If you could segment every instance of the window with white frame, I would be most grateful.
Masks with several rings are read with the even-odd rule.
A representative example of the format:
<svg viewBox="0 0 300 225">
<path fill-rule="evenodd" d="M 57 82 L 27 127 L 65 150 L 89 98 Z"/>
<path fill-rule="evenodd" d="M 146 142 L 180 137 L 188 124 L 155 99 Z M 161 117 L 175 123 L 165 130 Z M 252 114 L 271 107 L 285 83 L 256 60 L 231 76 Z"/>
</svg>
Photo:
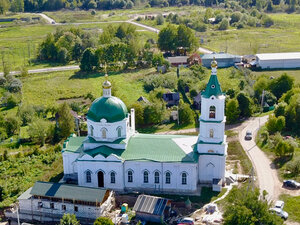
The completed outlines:
<svg viewBox="0 0 300 225">
<path fill-rule="evenodd" d="M 159 183 L 159 172 L 155 172 L 154 175 L 154 183 L 157 183 L 155 184 Z"/>
<path fill-rule="evenodd" d="M 122 135 L 121 127 L 118 127 L 117 129 L 119 139 Z"/>
<path fill-rule="evenodd" d="M 216 111 L 216 107 L 214 106 L 210 106 L 209 111 L 209 118 L 215 118 Z"/>
<path fill-rule="evenodd" d="M 86 183 L 91 183 L 91 172 L 90 171 L 86 171 Z"/>
<path fill-rule="evenodd" d="M 115 172 L 111 172 L 110 176 L 111 180 L 111 183 L 115 183 L 115 174 L 116 176 Z"/>
<path fill-rule="evenodd" d="M 171 182 L 171 176 L 170 172 L 167 172 L 166 175 L 165 180 L 166 178 L 165 182 L 166 184 L 170 184 Z"/>
<path fill-rule="evenodd" d="M 149 174 L 147 171 L 144 171 L 144 175 L 143 173 L 144 177 L 144 183 L 148 183 L 149 181 L 149 176 L 148 178 Z"/>
<path fill-rule="evenodd" d="M 187 184 L 187 174 L 186 173 L 182 173 L 182 184 L 185 185 Z"/>
<path fill-rule="evenodd" d="M 133 172 L 132 171 L 128 171 L 128 182 L 131 183 L 133 182 Z"/>
</svg>

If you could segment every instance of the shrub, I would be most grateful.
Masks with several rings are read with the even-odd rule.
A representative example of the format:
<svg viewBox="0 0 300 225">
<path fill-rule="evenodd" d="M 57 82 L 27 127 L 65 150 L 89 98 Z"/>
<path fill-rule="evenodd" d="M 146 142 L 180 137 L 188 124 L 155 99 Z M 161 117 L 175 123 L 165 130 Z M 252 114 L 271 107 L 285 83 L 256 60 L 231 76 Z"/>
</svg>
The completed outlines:
<svg viewBox="0 0 300 225">
<path fill-rule="evenodd" d="M 31 122 L 35 114 L 35 111 L 33 107 L 28 105 L 23 105 L 23 106 L 19 108 L 19 110 L 18 114 L 21 120 L 22 124 L 22 126 L 26 126 L 27 124 Z"/>
<path fill-rule="evenodd" d="M 262 19 L 262 23 L 265 27 L 269 27 L 273 25 L 274 23 L 273 19 L 271 17 L 267 16 L 266 16 Z"/>
<path fill-rule="evenodd" d="M 94 223 L 94 225 L 114 225 L 114 224 L 110 218 L 102 217 L 100 217 L 96 219 Z"/>
<path fill-rule="evenodd" d="M 294 175 L 299 175 L 300 173 L 300 158 L 299 156 L 295 158 L 290 161 L 286 164 L 286 169 L 292 173 Z"/>
<path fill-rule="evenodd" d="M 10 83 L 9 82 L 8 89 L 11 93 L 12 92 L 16 93 L 21 91 L 22 87 L 22 83 L 19 79 L 15 78 L 14 77 Z"/>
<path fill-rule="evenodd" d="M 179 115 L 179 123 L 182 125 L 190 124 L 192 123 L 194 119 L 193 114 L 193 112 L 189 105 L 189 104 L 181 102 L 179 105 L 178 109 Z"/>
<path fill-rule="evenodd" d="M 92 16 L 96 15 L 96 11 L 94 10 L 92 10 L 91 13 L 91 15 L 94 15 Z"/>
<path fill-rule="evenodd" d="M 18 133 L 19 131 L 20 125 L 20 121 L 15 117 L 10 117 L 10 116 L 5 118 L 6 122 L 5 123 L 6 132 L 9 137 L 13 135 Z"/>
<path fill-rule="evenodd" d="M 4 76 L 0 76 L 0 87 L 3 87 L 6 83 L 6 78 Z"/>
<path fill-rule="evenodd" d="M 219 28 L 219 30 L 227 30 L 229 27 L 229 23 L 227 19 L 225 17 L 221 22 Z"/>
<path fill-rule="evenodd" d="M 162 15 L 160 13 L 156 18 L 156 24 L 159 25 L 163 25 L 164 23 L 164 19 Z"/>
</svg>

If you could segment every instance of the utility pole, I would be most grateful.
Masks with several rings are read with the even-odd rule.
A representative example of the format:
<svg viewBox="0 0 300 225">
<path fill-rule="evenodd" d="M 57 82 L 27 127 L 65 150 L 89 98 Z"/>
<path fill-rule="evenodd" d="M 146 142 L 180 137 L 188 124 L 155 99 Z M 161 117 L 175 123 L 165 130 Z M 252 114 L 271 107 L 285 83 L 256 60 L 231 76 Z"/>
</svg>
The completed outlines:
<svg viewBox="0 0 300 225">
<path fill-rule="evenodd" d="M 261 111 L 263 111 L 263 107 L 264 99 L 265 91 L 263 89 L 262 93 L 261 104 Z"/>
</svg>

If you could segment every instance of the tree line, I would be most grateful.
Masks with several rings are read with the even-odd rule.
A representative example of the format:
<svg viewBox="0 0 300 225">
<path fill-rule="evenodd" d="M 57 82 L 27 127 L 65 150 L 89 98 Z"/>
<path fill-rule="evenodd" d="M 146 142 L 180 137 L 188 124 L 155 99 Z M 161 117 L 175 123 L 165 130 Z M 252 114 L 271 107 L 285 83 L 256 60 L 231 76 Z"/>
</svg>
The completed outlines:
<svg viewBox="0 0 300 225">
<path fill-rule="evenodd" d="M 142 5 L 149 7 L 165 7 L 172 6 L 195 5 L 199 5 L 209 7 L 217 6 L 219 8 L 233 8 L 238 11 L 242 11 L 242 9 L 246 9 L 255 8 L 260 11 L 273 12 L 285 11 L 292 12 L 299 10 L 299 0 L 286 0 L 282 1 L 278 0 L 269 0 L 243 1 L 207 0 L 149 0 L 145 1 L 137 0 L 0 0 L 0 14 L 4 14 L 7 10 L 11 10 L 13 12 L 21 12 L 50 11 L 65 9 L 73 9 L 78 8 L 86 10 L 93 9 L 106 10 L 127 8 L 127 9 Z"/>
</svg>

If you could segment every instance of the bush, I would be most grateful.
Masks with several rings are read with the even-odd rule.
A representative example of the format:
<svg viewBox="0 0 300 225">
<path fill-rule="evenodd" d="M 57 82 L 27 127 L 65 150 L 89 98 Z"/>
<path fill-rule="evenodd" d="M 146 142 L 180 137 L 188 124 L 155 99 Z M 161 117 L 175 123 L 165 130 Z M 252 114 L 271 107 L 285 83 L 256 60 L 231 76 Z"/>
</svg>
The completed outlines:
<svg viewBox="0 0 300 225">
<path fill-rule="evenodd" d="M 4 76 L 0 76 L 0 87 L 3 87 L 6 83 L 6 78 Z"/>
<path fill-rule="evenodd" d="M 18 133 L 19 131 L 20 125 L 20 121 L 15 117 L 6 117 L 5 120 L 6 120 L 5 124 L 6 132 L 9 137 L 13 135 Z"/>
<path fill-rule="evenodd" d="M 10 109 L 16 107 L 18 105 L 19 101 L 18 97 L 17 96 L 13 94 L 9 94 L 9 96 L 5 99 L 4 104 L 5 102 L 6 107 Z"/>
<path fill-rule="evenodd" d="M 273 25 L 274 23 L 273 19 L 271 17 L 267 16 L 266 16 L 262 19 L 262 23 L 265 27 L 269 27 Z"/>
<path fill-rule="evenodd" d="M 149 92 L 155 89 L 160 87 L 170 89 L 175 89 L 177 84 L 177 80 L 174 74 L 166 74 L 162 75 L 156 75 L 148 76 L 144 78 L 144 87 L 147 92 Z M 162 78 L 163 76 L 163 80 Z"/>
<path fill-rule="evenodd" d="M 164 23 L 164 18 L 160 13 L 156 18 L 156 24 L 159 25 L 163 25 Z"/>
<path fill-rule="evenodd" d="M 300 173 L 300 158 L 299 156 L 295 158 L 290 161 L 286 164 L 286 169 L 291 172 L 294 176 L 297 175 L 299 175 Z"/>
<path fill-rule="evenodd" d="M 31 122 L 35 114 L 35 111 L 33 107 L 28 105 L 23 105 L 23 106 L 19 108 L 19 110 L 18 114 L 21 120 L 22 124 L 22 126 L 26 126 L 27 124 Z"/>
<path fill-rule="evenodd" d="M 12 92 L 16 93 L 21 91 L 22 87 L 22 83 L 19 79 L 15 78 L 13 78 L 11 82 L 10 81 L 8 85 L 8 89 L 11 93 Z"/>
<path fill-rule="evenodd" d="M 229 27 L 229 23 L 227 19 L 225 17 L 221 22 L 219 28 L 219 30 L 227 30 Z"/>
<path fill-rule="evenodd" d="M 94 15 L 92 16 L 96 15 L 96 11 L 94 10 L 92 10 L 91 13 L 91 15 Z"/>
<path fill-rule="evenodd" d="M 181 102 L 180 103 L 178 108 L 179 116 L 179 122 L 181 125 L 185 125 L 190 124 L 192 123 L 194 119 L 193 112 L 189 105 L 189 104 Z"/>
<path fill-rule="evenodd" d="M 61 220 L 60 221 L 59 225 L 80 225 L 80 224 L 75 215 L 73 214 L 64 214 Z"/>
<path fill-rule="evenodd" d="M 110 218 L 102 217 L 100 217 L 96 219 L 94 223 L 94 225 L 114 225 L 114 224 Z"/>
</svg>

